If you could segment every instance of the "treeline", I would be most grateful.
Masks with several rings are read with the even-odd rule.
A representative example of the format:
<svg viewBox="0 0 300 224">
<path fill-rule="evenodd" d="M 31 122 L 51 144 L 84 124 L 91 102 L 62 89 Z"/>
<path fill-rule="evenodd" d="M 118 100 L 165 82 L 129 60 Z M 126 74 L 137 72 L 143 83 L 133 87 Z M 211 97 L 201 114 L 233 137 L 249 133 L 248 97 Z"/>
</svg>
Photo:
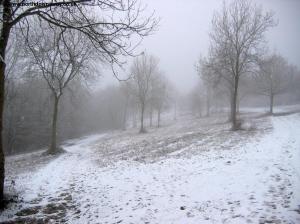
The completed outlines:
<svg viewBox="0 0 300 224">
<path fill-rule="evenodd" d="M 10 0 L 0 2 L 0 135 L 0 206 L 5 205 L 4 194 L 5 164 L 5 153 L 14 153 L 33 149 L 42 145 L 50 135 L 48 140 L 47 153 L 54 154 L 62 151 L 58 141 L 62 138 L 75 135 L 84 131 L 87 127 L 81 124 L 81 116 L 85 117 L 84 113 L 79 115 L 81 109 L 85 110 L 85 106 L 76 107 L 71 96 L 85 98 L 83 83 L 89 81 L 91 76 L 100 74 L 94 70 L 100 64 L 121 65 L 123 57 L 135 55 L 136 46 L 144 38 L 152 33 L 158 24 L 158 20 L 154 17 L 154 13 L 147 14 L 143 5 L 134 0 L 93 1 L 79 0 L 75 7 L 60 7 L 57 1 L 44 5 L 34 5 L 26 7 L 13 7 Z"/>
<path fill-rule="evenodd" d="M 232 123 L 232 129 L 236 130 L 240 128 L 241 124 L 239 117 L 239 109 L 241 105 L 265 106 L 269 106 L 269 114 L 273 115 L 273 108 L 280 95 L 281 104 L 289 104 L 299 102 L 300 96 L 299 88 L 300 80 L 300 74 L 298 69 L 294 66 L 288 63 L 286 59 L 278 53 L 269 53 L 265 35 L 268 30 L 277 25 L 274 19 L 274 13 L 270 12 L 264 12 L 262 8 L 257 6 L 250 1 L 236 0 L 228 4 L 224 2 L 223 9 L 219 12 L 215 12 L 212 21 L 212 28 L 209 34 L 210 40 L 209 53 L 205 56 L 200 58 L 196 66 L 198 74 L 200 78 L 198 87 L 190 93 L 191 109 L 200 116 L 204 115 L 209 116 L 211 111 L 219 111 L 229 107 L 229 119 Z M 268 103 L 264 100 L 260 100 L 260 96 L 267 97 Z"/>
<path fill-rule="evenodd" d="M 87 81 L 83 79 L 74 79 L 67 87 L 62 95 L 58 105 L 56 135 L 59 144 L 67 139 L 74 138 L 93 133 L 116 129 L 139 128 L 140 132 L 145 132 L 147 126 L 152 127 L 159 127 L 161 122 L 161 113 L 173 107 L 175 100 L 174 96 L 175 90 L 159 67 L 159 59 L 153 56 L 144 54 L 134 60 L 127 80 L 119 83 L 119 85 L 113 85 L 97 90 L 90 89 L 90 84 L 91 80 Z M 32 67 L 28 67 L 28 60 L 23 63 L 15 64 L 11 69 L 11 73 L 6 80 L 6 93 L 4 117 L 4 141 L 5 149 L 7 154 L 13 154 L 48 148 L 52 137 L 51 131 L 52 127 L 55 96 L 42 75 L 38 73 L 33 75 Z M 22 67 L 26 69 L 19 69 Z"/>
<path fill-rule="evenodd" d="M 12 79 L 7 82 L 7 91 L 4 115 L 4 130 L 3 134 L 4 138 L 4 144 L 7 154 L 12 154 L 40 149 L 48 146 L 51 138 L 51 127 L 53 111 L 53 96 L 42 79 L 40 78 L 28 78 L 26 79 Z M 59 109 L 57 136 L 59 141 L 80 136 L 91 130 L 84 124 L 84 118 L 86 114 L 86 109 L 83 103 L 88 99 L 89 93 L 87 89 L 79 83 L 72 83 L 72 85 L 62 98 Z"/>
</svg>

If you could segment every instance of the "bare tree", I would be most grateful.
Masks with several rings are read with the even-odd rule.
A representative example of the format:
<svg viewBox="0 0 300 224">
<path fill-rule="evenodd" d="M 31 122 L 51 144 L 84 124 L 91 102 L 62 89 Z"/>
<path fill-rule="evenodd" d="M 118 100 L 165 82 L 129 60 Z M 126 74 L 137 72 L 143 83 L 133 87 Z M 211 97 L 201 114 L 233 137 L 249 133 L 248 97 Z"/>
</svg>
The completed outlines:
<svg viewBox="0 0 300 224">
<path fill-rule="evenodd" d="M 173 111 L 173 120 L 175 121 L 177 120 L 178 106 L 180 95 L 179 91 L 178 90 L 175 85 L 171 82 L 168 82 L 168 95 L 167 93 L 168 102 Z"/>
<path fill-rule="evenodd" d="M 56 27 L 40 21 L 38 29 L 37 27 L 28 34 L 27 45 L 34 59 L 33 63 L 42 74 L 43 79 L 45 80 L 52 94 L 53 100 L 53 112 L 51 133 L 51 141 L 48 153 L 53 154 L 62 150 L 57 145 L 57 122 L 59 102 L 64 92 L 64 91 L 72 80 L 85 76 L 89 71 L 89 62 L 92 58 L 93 50 L 89 45 L 89 43 L 83 37 L 83 35 L 75 30 L 67 30 L 64 28 Z"/>
<path fill-rule="evenodd" d="M 151 81 L 156 74 L 158 70 L 158 60 L 153 56 L 143 53 L 141 56 L 135 59 L 131 68 L 131 74 L 132 76 L 129 82 L 131 87 L 130 87 L 134 96 L 135 96 L 139 104 L 140 109 L 141 113 L 140 118 L 140 133 L 144 133 L 146 131 L 144 127 L 144 116 L 146 108 L 147 103 L 148 103 L 150 91 L 150 85 Z"/>
<path fill-rule="evenodd" d="M 206 115 L 208 118 L 210 116 L 211 104 L 213 93 L 215 90 L 216 85 L 220 82 L 218 74 L 216 71 L 216 66 L 209 63 L 205 57 L 201 57 L 199 60 L 198 64 L 196 64 L 196 69 L 201 80 L 201 84 L 199 84 L 200 90 L 204 89 L 203 93 L 201 94 L 205 97 L 205 101 Z"/>
<path fill-rule="evenodd" d="M 153 77 L 152 86 L 151 96 L 152 102 L 152 106 L 157 112 L 157 127 L 160 127 L 161 115 L 162 112 L 167 103 L 168 99 L 168 88 L 169 82 L 168 82 L 166 77 L 160 72 L 159 72 Z"/>
<path fill-rule="evenodd" d="M 205 100 L 203 92 L 199 91 L 199 89 L 203 89 L 202 85 L 203 84 L 199 81 L 195 87 L 189 92 L 188 97 L 186 101 L 188 102 L 188 109 L 191 110 L 192 114 L 196 117 L 200 118 L 204 115 L 203 110 L 205 107 Z"/>
<path fill-rule="evenodd" d="M 144 8 L 135 0 L 113 0 L 109 1 L 103 0 L 96 0 L 88 1 L 84 0 L 70 1 L 51 1 L 46 4 L 40 4 L 32 6 L 28 6 L 24 7 L 23 3 L 27 3 L 27 1 L 22 1 L 15 4 L 10 0 L 1 0 L 0 3 L 0 59 L 0 200 L 2 204 L 3 196 L 5 171 L 4 166 L 5 162 L 2 137 L 3 116 L 5 85 L 6 55 L 7 45 L 12 31 L 18 25 L 22 28 L 30 26 L 28 18 L 33 17 L 37 17 L 55 26 L 67 29 L 76 30 L 82 33 L 98 51 L 103 60 L 113 63 L 120 63 L 118 55 L 131 55 L 135 46 L 130 43 L 130 37 L 134 35 L 142 37 L 147 36 L 153 29 L 157 23 L 153 18 L 153 14 L 148 17 L 140 18 Z M 118 13 L 118 17 L 114 16 Z"/>
<path fill-rule="evenodd" d="M 150 81 L 149 99 L 148 102 L 149 100 L 149 126 L 152 127 L 153 125 L 153 115 L 154 109 L 155 93 L 156 95 L 155 90 L 156 90 L 155 87 L 155 78 L 152 78 Z"/>
<path fill-rule="evenodd" d="M 293 69 L 281 55 L 274 54 L 261 60 L 259 68 L 260 68 L 258 75 L 255 77 L 257 82 L 258 92 L 263 95 L 268 96 L 270 100 L 269 109 L 269 114 L 273 114 L 274 99 L 276 95 L 281 94 L 285 92 L 292 82 L 293 74 Z"/>
<path fill-rule="evenodd" d="M 252 4 L 251 1 L 235 0 L 228 5 L 225 2 L 221 13 L 217 12 L 214 15 L 212 22 L 212 31 L 210 32 L 211 44 L 209 59 L 210 57 L 210 64 L 221 78 L 226 80 L 229 84 L 231 89 L 231 113 L 232 129 L 234 130 L 238 129 L 238 125 L 236 116 L 237 110 L 237 99 L 240 77 L 247 73 L 251 73 L 258 59 L 263 54 L 264 35 L 269 28 L 275 25 L 272 12 L 263 13 L 263 9 Z"/>
<path fill-rule="evenodd" d="M 13 147 L 16 137 L 16 127 L 13 126 L 14 122 L 13 122 L 16 109 L 14 103 L 19 94 L 17 89 L 18 84 L 16 80 L 22 71 L 24 71 L 24 63 L 21 62 L 21 57 L 22 47 L 20 41 L 18 41 L 16 33 L 14 33 L 8 44 L 7 51 L 7 59 L 6 57 L 7 68 L 5 72 L 5 84 L 7 87 L 5 90 L 5 102 L 6 110 L 4 110 L 4 123 L 3 125 L 5 130 L 4 135 L 6 138 L 3 143 L 6 144 L 7 152 L 12 153 L 13 151 Z"/>
</svg>

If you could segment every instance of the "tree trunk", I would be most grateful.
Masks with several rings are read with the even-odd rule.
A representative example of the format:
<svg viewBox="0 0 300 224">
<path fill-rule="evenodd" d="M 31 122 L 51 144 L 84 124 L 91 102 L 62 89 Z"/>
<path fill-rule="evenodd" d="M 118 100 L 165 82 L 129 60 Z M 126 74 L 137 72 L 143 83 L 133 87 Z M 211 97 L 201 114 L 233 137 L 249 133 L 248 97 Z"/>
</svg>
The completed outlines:
<svg viewBox="0 0 300 224">
<path fill-rule="evenodd" d="M 237 118 L 237 104 L 238 88 L 238 78 L 236 75 L 235 81 L 232 103 L 232 130 L 236 130 L 240 127 L 238 127 Z"/>
<path fill-rule="evenodd" d="M 240 104 L 241 98 L 240 100 L 239 95 L 237 95 L 237 101 L 236 105 L 237 103 L 236 109 L 236 113 L 239 114 L 240 112 Z"/>
<path fill-rule="evenodd" d="M 270 108 L 269 113 L 272 114 L 273 114 L 273 110 L 274 98 L 274 94 L 271 94 L 270 97 Z"/>
<path fill-rule="evenodd" d="M 126 130 L 126 126 L 127 114 L 128 101 L 127 97 L 126 99 L 125 106 L 123 116 L 123 123 L 122 121 L 123 125 L 123 130 Z"/>
<path fill-rule="evenodd" d="M 132 124 L 133 128 L 136 128 L 137 126 L 136 112 L 136 110 L 134 107 L 132 114 Z"/>
<path fill-rule="evenodd" d="M 210 94 L 209 89 L 207 89 L 206 100 L 206 116 L 209 117 L 210 115 Z"/>
<path fill-rule="evenodd" d="M 151 105 L 150 110 L 150 127 L 152 127 L 152 125 L 153 121 L 152 123 L 153 117 L 153 110 Z"/>
<path fill-rule="evenodd" d="M 174 119 L 176 122 L 177 118 L 177 104 L 175 101 L 174 110 Z"/>
<path fill-rule="evenodd" d="M 229 122 L 232 122 L 233 118 L 233 112 L 234 108 L 233 101 L 233 96 L 234 94 L 232 90 L 230 93 L 230 111 Z"/>
<path fill-rule="evenodd" d="M 203 117 L 202 116 L 202 105 L 200 103 L 198 109 L 199 118 Z"/>
<path fill-rule="evenodd" d="M 5 169 L 5 159 L 4 152 L 2 135 L 3 131 L 3 119 L 4 99 L 4 91 L 5 85 L 4 87 L 5 77 L 4 79 L 5 73 L 5 63 L 0 59 L 1 60 L 0 65 L 0 202 L 2 206 L 2 204 L 4 191 L 4 187 Z M 1 54 L 1 55 L 3 59 L 3 54 Z"/>
<path fill-rule="evenodd" d="M 58 151 L 57 144 L 57 122 L 58 108 L 59 98 L 58 96 L 54 96 L 54 104 L 53 113 L 52 124 L 51 141 L 50 147 L 48 151 L 49 154 L 54 154 Z"/>
<path fill-rule="evenodd" d="M 160 112 L 161 114 L 160 109 L 158 109 L 157 123 L 157 125 L 158 129 L 160 126 Z"/>
<path fill-rule="evenodd" d="M 5 55 L 7 44 L 9 37 L 11 28 L 8 22 L 9 21 L 10 13 L 11 9 L 9 8 L 11 7 L 8 0 L 5 0 L 3 4 L 2 15 L 3 15 L 2 22 L 2 27 L 0 39 L 0 206 L 3 204 L 4 192 L 5 167 L 5 157 L 4 152 L 2 135 L 3 131 L 3 114 L 4 108 L 5 88 L 5 70 L 6 66 L 5 61 Z"/>
<path fill-rule="evenodd" d="M 140 133 L 144 133 L 145 132 L 144 127 L 144 113 L 145 105 L 143 102 L 141 105 L 141 119 L 140 124 L 141 122 L 140 127 Z"/>
</svg>

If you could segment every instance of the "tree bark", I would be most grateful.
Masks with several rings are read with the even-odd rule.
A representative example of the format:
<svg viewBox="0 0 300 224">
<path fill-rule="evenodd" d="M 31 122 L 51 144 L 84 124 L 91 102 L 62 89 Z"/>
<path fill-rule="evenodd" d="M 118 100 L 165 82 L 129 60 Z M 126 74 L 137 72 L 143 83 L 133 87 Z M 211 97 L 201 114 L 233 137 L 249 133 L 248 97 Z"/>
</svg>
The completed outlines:
<svg viewBox="0 0 300 224">
<path fill-rule="evenodd" d="M 51 136 L 51 140 L 50 147 L 48 151 L 49 154 L 54 154 L 58 152 L 57 143 L 57 125 L 58 109 L 58 105 L 60 97 L 56 96 L 54 96 L 54 105 L 53 112 L 52 125 Z"/>
<path fill-rule="evenodd" d="M 4 109 L 5 89 L 5 70 L 6 66 L 5 61 L 5 54 L 8 40 L 10 33 L 11 28 L 8 21 L 10 16 L 11 11 L 9 1 L 5 0 L 3 4 L 3 16 L 2 20 L 3 20 L 1 33 L 0 40 L 0 205 L 2 205 L 4 196 L 4 190 L 5 168 L 5 158 L 3 144 L 3 139 L 2 135 L 3 131 L 3 113 Z"/>
</svg>

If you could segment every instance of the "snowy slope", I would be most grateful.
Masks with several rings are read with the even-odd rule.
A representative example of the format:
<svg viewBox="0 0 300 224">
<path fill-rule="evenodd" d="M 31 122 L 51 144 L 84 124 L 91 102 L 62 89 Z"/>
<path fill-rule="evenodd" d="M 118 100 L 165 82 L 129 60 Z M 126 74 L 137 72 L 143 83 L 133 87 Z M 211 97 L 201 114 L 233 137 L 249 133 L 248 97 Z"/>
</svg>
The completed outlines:
<svg viewBox="0 0 300 224">
<path fill-rule="evenodd" d="M 226 124 L 213 122 L 209 125 L 203 121 L 192 120 L 169 127 L 165 127 L 157 131 L 150 130 L 148 134 L 136 135 L 132 131 L 93 136 L 70 142 L 64 147 L 68 152 L 53 160 L 47 165 L 35 172 L 20 179 L 15 187 L 23 199 L 20 207 L 13 205 L 0 215 L 0 220 L 44 220 L 44 222 L 91 223 L 300 223 L 299 205 L 300 201 L 300 114 L 270 118 L 264 117 L 253 121 L 256 127 L 260 125 L 264 128 L 250 131 L 230 132 Z M 26 184 L 21 183 L 26 178 Z"/>
</svg>

